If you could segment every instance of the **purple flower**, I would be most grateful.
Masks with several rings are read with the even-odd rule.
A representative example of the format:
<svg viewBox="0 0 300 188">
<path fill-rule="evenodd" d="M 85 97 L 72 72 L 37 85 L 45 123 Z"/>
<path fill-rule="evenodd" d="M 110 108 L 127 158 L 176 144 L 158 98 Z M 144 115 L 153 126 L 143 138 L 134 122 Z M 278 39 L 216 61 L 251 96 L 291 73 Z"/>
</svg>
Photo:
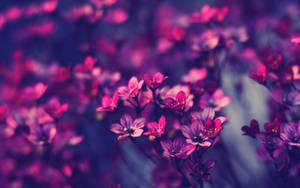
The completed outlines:
<svg viewBox="0 0 300 188">
<path fill-rule="evenodd" d="M 245 135 L 255 138 L 257 133 L 259 133 L 259 125 L 257 121 L 258 120 L 253 119 L 252 121 L 251 119 L 250 126 L 249 126 L 246 125 L 241 128 L 241 129 L 244 133 L 242 134 Z"/>
<path fill-rule="evenodd" d="M 215 111 L 211 108 L 206 108 L 201 112 L 196 112 L 192 114 L 192 116 L 193 120 L 200 121 L 201 121 L 205 129 L 205 135 L 210 138 L 213 138 L 217 136 L 222 129 L 222 124 L 226 121 L 226 117 L 221 116 L 216 118 L 215 117 Z"/>
<path fill-rule="evenodd" d="M 204 147 L 208 147 L 212 145 L 212 141 L 210 139 L 206 134 L 206 130 L 202 122 L 197 120 L 194 120 L 190 126 L 183 126 L 181 129 L 182 133 L 186 138 L 186 142 L 193 145 L 198 145 Z"/>
<path fill-rule="evenodd" d="M 115 123 L 110 126 L 110 130 L 115 133 L 117 134 L 121 134 L 118 138 L 118 140 L 120 140 L 124 138 L 129 136 L 133 137 L 137 137 L 141 136 L 143 132 L 143 128 L 145 124 L 145 120 L 144 118 L 140 118 L 133 120 L 131 116 L 127 114 L 125 114 L 120 120 L 120 124 Z"/>
<path fill-rule="evenodd" d="M 293 122 L 282 124 L 280 128 L 280 138 L 289 145 L 292 146 L 296 146 L 300 148 L 300 121 L 296 123 Z"/>
<path fill-rule="evenodd" d="M 182 137 L 178 137 L 173 140 L 161 141 L 161 145 L 163 149 L 164 150 L 163 155 L 167 157 L 172 157 L 185 158 L 191 154 L 195 149 L 195 146 L 191 144 L 186 143 L 184 139 Z"/>
</svg>

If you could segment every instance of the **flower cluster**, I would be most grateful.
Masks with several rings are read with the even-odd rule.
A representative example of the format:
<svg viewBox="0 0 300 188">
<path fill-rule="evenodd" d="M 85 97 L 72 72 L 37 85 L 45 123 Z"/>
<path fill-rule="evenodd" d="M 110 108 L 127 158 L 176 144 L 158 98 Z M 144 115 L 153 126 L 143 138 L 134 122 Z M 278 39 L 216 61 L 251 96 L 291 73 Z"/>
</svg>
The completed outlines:
<svg viewBox="0 0 300 188">
<path fill-rule="evenodd" d="M 289 24 L 287 20 L 274 17 L 272 21 L 268 19 L 264 20 L 264 23 L 270 23 L 269 31 L 263 31 L 258 34 L 263 35 L 267 32 L 275 37 L 277 41 L 275 46 L 271 47 L 272 44 L 262 44 L 255 37 L 252 42 L 262 47 L 259 49 L 250 47 L 252 52 L 248 54 L 249 60 L 253 63 L 254 67 L 249 76 L 255 81 L 269 90 L 271 98 L 268 103 L 270 107 L 270 117 L 271 121 L 264 123 L 264 131 L 261 131 L 257 120 L 253 119 L 248 126 L 243 126 L 242 130 L 244 134 L 258 140 L 262 144 L 257 153 L 260 158 L 266 163 L 271 165 L 275 172 L 276 178 L 280 180 L 279 186 L 283 186 L 284 184 L 291 183 L 293 179 L 297 179 L 300 173 L 299 146 L 300 124 L 299 107 L 300 92 L 299 81 L 299 70 L 300 66 L 298 60 L 298 54 L 299 50 L 298 45 L 299 43 L 297 34 L 290 36 L 295 26 Z M 295 15 L 289 15 L 288 19 L 296 19 Z"/>
</svg>

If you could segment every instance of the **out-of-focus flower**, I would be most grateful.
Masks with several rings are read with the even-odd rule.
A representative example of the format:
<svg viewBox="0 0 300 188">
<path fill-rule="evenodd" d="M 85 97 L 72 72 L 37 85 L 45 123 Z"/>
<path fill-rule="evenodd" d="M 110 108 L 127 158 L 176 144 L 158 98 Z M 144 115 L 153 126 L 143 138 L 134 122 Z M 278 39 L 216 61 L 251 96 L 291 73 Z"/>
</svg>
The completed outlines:
<svg viewBox="0 0 300 188">
<path fill-rule="evenodd" d="M 112 99 L 110 96 L 106 96 L 102 97 L 102 106 L 97 108 L 96 110 L 99 111 L 112 111 L 116 108 L 117 108 L 118 101 L 119 99 L 119 95 L 117 91 L 116 91 L 113 96 Z"/>
<path fill-rule="evenodd" d="M 207 30 L 203 32 L 202 31 L 201 35 L 194 35 L 190 36 L 189 41 L 190 45 L 192 50 L 197 51 L 208 51 L 213 49 L 216 48 L 219 43 L 220 37 L 217 31 L 211 30 Z"/>
<path fill-rule="evenodd" d="M 5 121 L 6 113 L 7 109 L 6 106 L 2 105 L 0 107 L 0 121 L 1 123 L 4 119 Z"/>
<path fill-rule="evenodd" d="M 152 76 L 148 74 L 144 74 L 143 78 L 147 86 L 151 88 L 151 89 L 155 89 L 159 87 L 165 79 L 169 78 L 168 77 L 163 75 L 162 73 L 158 72 L 154 74 L 152 78 Z"/>
<path fill-rule="evenodd" d="M 190 144 L 202 146 L 200 147 L 208 147 L 212 145 L 212 141 L 206 134 L 206 130 L 202 122 L 197 120 L 194 120 L 191 125 L 187 126 L 182 126 L 181 130 L 182 134 L 186 137 L 186 142 Z M 220 128 L 219 129 L 220 131 Z"/>
<path fill-rule="evenodd" d="M 117 184 L 115 188 L 121 188 L 121 185 L 119 184 Z M 114 186 L 112 185 L 110 185 L 109 188 L 114 188 Z"/>
<path fill-rule="evenodd" d="M 200 162 L 191 164 L 192 167 L 190 175 L 194 180 L 198 182 L 209 181 L 211 178 L 211 174 L 210 174 L 212 170 L 213 170 L 215 165 L 215 161 L 209 160 L 204 163 L 202 163 Z"/>
<path fill-rule="evenodd" d="M 295 146 L 299 148 L 300 148 L 300 121 L 296 123 L 293 122 L 282 124 L 280 128 L 280 138 L 289 145 L 291 146 Z"/>
<path fill-rule="evenodd" d="M 160 118 L 158 123 L 156 122 L 149 122 L 147 125 L 148 131 L 143 134 L 145 135 L 149 135 L 150 140 L 156 139 L 154 138 L 157 137 L 161 137 L 161 135 L 165 133 L 166 120 L 165 116 L 162 115 Z"/>
<path fill-rule="evenodd" d="M 28 87 L 23 90 L 23 95 L 21 96 L 25 99 L 23 100 L 36 100 L 40 98 L 45 92 L 47 88 L 48 87 L 44 84 L 40 82 L 31 87 Z"/>
<path fill-rule="evenodd" d="M 34 124 L 30 125 L 30 132 L 28 136 L 28 139 L 34 143 L 40 145 L 46 144 L 52 142 L 56 134 L 56 129 L 54 123 L 50 122 L 49 123 L 39 124 Z"/>
<path fill-rule="evenodd" d="M 257 70 L 255 71 L 251 71 L 250 74 L 250 78 L 251 78 L 259 83 L 262 83 L 260 84 L 264 83 L 267 77 L 267 70 L 265 66 L 265 64 L 264 66 L 261 62 L 258 66 Z"/>
<path fill-rule="evenodd" d="M 259 126 L 258 122 L 255 119 L 251 120 L 250 125 L 251 126 L 248 126 L 246 125 L 241 128 L 242 132 L 243 130 L 243 135 L 247 135 L 252 137 L 255 138 L 257 133 L 259 133 Z"/>
<path fill-rule="evenodd" d="M 46 112 L 52 116 L 54 118 L 59 118 L 68 110 L 68 106 L 69 106 L 67 103 L 63 104 L 61 104 L 57 98 L 52 98 L 45 107 L 44 106 Z"/>
<path fill-rule="evenodd" d="M 195 83 L 199 81 L 204 79 L 205 78 L 207 74 L 207 70 L 204 68 L 202 68 L 198 69 L 195 68 L 191 69 L 187 75 L 182 76 L 181 80 L 184 82 L 189 83 Z"/>
<path fill-rule="evenodd" d="M 116 9 L 109 11 L 105 17 L 104 20 L 109 23 L 116 24 L 120 24 L 124 22 L 128 19 L 128 15 L 127 14 L 124 10 L 120 8 L 116 8 Z"/>
<path fill-rule="evenodd" d="M 161 163 L 154 168 L 151 174 L 151 178 L 153 182 L 157 188 L 174 188 L 180 186 L 180 185 L 182 181 L 182 176 L 174 167 L 167 162 L 169 161 L 162 161 Z"/>
<path fill-rule="evenodd" d="M 199 106 L 203 109 L 209 107 L 211 107 L 215 110 L 213 111 L 218 111 L 222 108 L 228 105 L 231 101 L 231 97 L 227 96 L 224 96 L 223 93 L 222 89 L 219 88 L 215 90 L 211 97 L 208 93 L 203 94 L 200 99 L 199 102 Z"/>
<path fill-rule="evenodd" d="M 119 95 L 121 96 L 128 97 L 132 98 L 137 96 L 143 85 L 144 81 L 144 80 L 137 81 L 139 80 L 134 76 L 132 77 L 131 78 L 128 83 L 128 86 L 122 86 L 118 88 Z"/>
<path fill-rule="evenodd" d="M 127 114 L 125 114 L 125 115 L 121 117 L 120 122 L 121 123 L 117 124 L 116 123 L 111 125 L 110 128 L 111 131 L 117 134 L 121 134 L 122 135 L 118 136 L 118 140 L 120 140 L 124 138 L 129 136 L 133 137 L 137 137 L 141 136 L 144 130 L 141 128 L 143 128 L 145 124 L 145 120 L 144 118 L 140 118 L 133 120 L 131 116 Z"/>
<path fill-rule="evenodd" d="M 181 137 L 177 137 L 173 140 L 171 140 L 161 141 L 161 145 L 164 151 L 163 154 L 164 156 L 169 157 L 185 158 L 191 154 L 195 149 L 195 145 L 190 144 L 186 143 L 184 139 Z"/>
<path fill-rule="evenodd" d="M 79 64 L 74 67 L 74 72 L 75 76 L 79 79 L 91 79 L 92 77 L 92 71 L 98 71 L 99 73 L 98 69 L 95 70 L 94 67 L 94 66 L 97 61 L 97 60 L 90 56 L 89 56 L 85 58 L 84 63 L 83 65 Z"/>
<path fill-rule="evenodd" d="M 300 43 L 300 36 L 295 36 L 293 37 L 292 37 L 290 41 L 295 44 L 299 45 Z"/>
</svg>

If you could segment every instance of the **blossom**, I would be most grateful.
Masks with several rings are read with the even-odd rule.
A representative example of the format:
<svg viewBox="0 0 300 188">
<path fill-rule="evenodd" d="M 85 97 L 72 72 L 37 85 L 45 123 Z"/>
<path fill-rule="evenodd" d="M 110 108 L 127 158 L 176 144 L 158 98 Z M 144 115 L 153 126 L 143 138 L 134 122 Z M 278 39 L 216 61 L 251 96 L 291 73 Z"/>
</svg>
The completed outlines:
<svg viewBox="0 0 300 188">
<path fill-rule="evenodd" d="M 161 137 L 161 135 L 165 133 L 166 119 L 164 115 L 163 114 L 160 118 L 158 123 L 156 122 L 149 122 L 147 125 L 148 131 L 143 134 L 146 135 L 150 135 L 149 139 L 151 137 L 153 138 L 157 137 Z"/>
<path fill-rule="evenodd" d="M 112 98 L 110 96 L 106 96 L 102 97 L 102 106 L 97 108 L 96 110 L 99 111 L 113 111 L 116 107 L 117 109 L 117 104 L 119 99 L 119 95 L 118 92 L 115 92 Z"/>
<path fill-rule="evenodd" d="M 295 146 L 299 148 L 300 148 L 300 121 L 296 123 L 293 122 L 287 123 L 282 124 L 280 128 L 280 138 L 289 145 L 291 146 Z"/>
<path fill-rule="evenodd" d="M 278 120 L 278 118 L 275 118 L 273 122 L 268 122 L 264 124 L 264 128 L 267 134 L 274 136 L 277 136 L 279 132 L 280 124 Z"/>
<path fill-rule="evenodd" d="M 61 104 L 57 98 L 52 98 L 49 102 L 45 107 L 45 111 L 49 114 L 54 118 L 59 118 L 66 112 L 68 108 L 68 104 L 67 103 Z"/>
<path fill-rule="evenodd" d="M 195 149 L 195 146 L 191 144 L 186 143 L 184 139 L 182 137 L 178 137 L 173 140 L 169 140 L 163 141 L 160 142 L 163 149 L 164 150 L 163 153 L 164 156 L 169 157 L 185 158 L 191 154 Z"/>
<path fill-rule="evenodd" d="M 118 88 L 118 89 L 120 96 L 128 97 L 133 98 L 131 97 L 136 97 L 141 89 L 143 85 L 144 81 L 144 80 L 137 81 L 139 80 L 134 76 L 132 77 L 131 78 L 128 83 L 128 86 L 122 86 Z"/>
<path fill-rule="evenodd" d="M 222 124 L 226 121 L 226 117 L 221 116 L 216 118 L 215 117 L 215 111 L 211 108 L 206 108 L 201 112 L 197 112 L 192 114 L 192 118 L 195 120 L 201 121 L 202 122 L 205 129 L 205 135 L 210 138 L 213 138 L 217 136 L 222 129 Z"/>
<path fill-rule="evenodd" d="M 50 122 L 49 123 L 39 124 L 32 124 L 30 127 L 30 134 L 28 135 L 28 139 L 34 143 L 40 145 L 47 144 L 52 142 L 56 134 L 56 128 L 54 124 L 55 123 Z"/>
<path fill-rule="evenodd" d="M 212 141 L 206 134 L 206 130 L 202 122 L 198 120 L 194 120 L 191 125 L 187 126 L 182 126 L 181 130 L 182 134 L 186 137 L 186 142 L 190 144 L 202 146 L 200 147 L 208 147 L 212 145 Z"/>
<path fill-rule="evenodd" d="M 164 103 L 166 107 L 176 111 L 188 111 L 193 105 L 194 104 L 192 99 L 194 98 L 194 95 L 190 94 L 190 88 L 187 86 L 179 85 L 177 85 L 170 89 L 166 88 L 164 88 L 158 92 L 164 102 Z"/>
<path fill-rule="evenodd" d="M 187 75 L 182 76 L 181 80 L 184 82 L 189 83 L 195 83 L 199 81 L 204 79 L 206 77 L 207 73 L 207 72 L 206 68 L 202 68 L 198 69 L 195 68 L 191 69 Z"/>
<path fill-rule="evenodd" d="M 209 107 L 211 107 L 215 110 L 213 111 L 218 111 L 223 107 L 227 106 L 231 101 L 231 97 L 227 96 L 224 96 L 223 93 L 222 89 L 218 88 L 219 89 L 216 89 L 212 95 L 213 96 L 208 96 L 210 95 L 206 93 L 202 95 L 199 101 L 199 106 L 203 109 Z"/>
<path fill-rule="evenodd" d="M 162 73 L 158 72 L 154 74 L 152 78 L 152 76 L 148 74 L 144 74 L 143 78 L 147 86 L 151 88 L 151 89 L 155 89 L 159 87 L 165 79 L 169 78 L 168 77 L 163 75 Z"/>
<path fill-rule="evenodd" d="M 265 64 L 264 66 L 261 62 L 258 66 L 257 70 L 255 71 L 251 71 L 250 74 L 250 78 L 251 78 L 259 83 L 264 83 L 267 77 L 267 70 L 265 66 Z"/>
<path fill-rule="evenodd" d="M 127 114 L 125 114 L 125 115 L 121 117 L 120 122 L 119 124 L 116 123 L 111 125 L 110 128 L 111 131 L 117 134 L 120 134 L 120 136 L 118 136 L 118 140 L 120 140 L 124 138 L 129 136 L 133 137 L 137 137 L 141 136 L 144 130 L 141 128 L 143 128 L 145 124 L 145 120 L 144 118 L 140 118 L 133 120 L 131 116 Z"/>
<path fill-rule="evenodd" d="M 250 125 L 250 126 L 245 125 L 240 129 L 244 132 L 243 135 L 247 135 L 251 137 L 255 138 L 257 133 L 259 133 L 259 126 L 258 122 L 255 119 L 251 120 Z"/>
<path fill-rule="evenodd" d="M 36 100 L 40 98 L 45 92 L 48 87 L 44 84 L 41 82 L 38 83 L 33 86 L 26 87 L 23 91 L 23 95 L 21 96 L 25 99 L 23 100 Z"/>
</svg>

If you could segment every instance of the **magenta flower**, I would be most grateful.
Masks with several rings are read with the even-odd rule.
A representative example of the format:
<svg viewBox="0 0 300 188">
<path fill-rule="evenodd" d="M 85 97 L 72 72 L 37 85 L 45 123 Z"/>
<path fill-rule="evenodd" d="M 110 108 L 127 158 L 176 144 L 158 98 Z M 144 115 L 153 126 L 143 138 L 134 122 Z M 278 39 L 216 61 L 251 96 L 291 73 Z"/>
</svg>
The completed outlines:
<svg viewBox="0 0 300 188">
<path fill-rule="evenodd" d="M 156 73 L 152 76 L 148 74 L 144 74 L 144 77 L 143 78 L 147 86 L 151 88 L 151 89 L 155 89 L 159 87 L 165 79 L 169 78 L 168 77 L 163 75 L 162 73 L 158 72 Z"/>
<path fill-rule="evenodd" d="M 166 119 L 164 115 L 162 115 L 158 123 L 156 122 L 149 122 L 147 126 L 148 130 L 148 131 L 143 134 L 145 135 L 149 135 L 150 140 L 156 139 L 154 138 L 157 137 L 161 137 L 161 135 L 165 133 Z"/>
<path fill-rule="evenodd" d="M 85 58 L 84 63 L 83 65 L 79 64 L 74 67 L 74 73 L 77 78 L 83 80 L 87 79 L 91 79 L 92 77 L 92 71 L 95 71 L 95 67 L 94 66 L 97 61 L 97 60 L 90 56 L 89 56 Z"/>
<path fill-rule="evenodd" d="M 67 103 L 63 104 L 61 104 L 57 98 L 52 98 L 49 102 L 44 108 L 46 112 L 54 118 L 59 118 L 66 112 L 68 108 L 68 104 Z"/>
<path fill-rule="evenodd" d="M 250 78 L 251 78 L 259 83 L 264 83 L 267 77 L 267 70 L 266 66 L 260 63 L 258 66 L 257 70 L 255 71 L 251 71 L 250 74 Z"/>
<path fill-rule="evenodd" d="M 131 78 L 128 83 L 128 86 L 122 86 L 118 88 L 118 89 L 120 96 L 128 97 L 132 98 L 130 97 L 136 97 L 141 89 L 143 85 L 144 81 L 144 80 L 137 81 L 139 80 L 134 76 L 132 77 Z"/>
<path fill-rule="evenodd" d="M 164 150 L 163 153 L 164 156 L 169 157 L 185 158 L 191 154 L 195 149 L 195 145 L 190 144 L 186 143 L 184 139 L 182 137 L 178 137 L 173 140 L 162 141 L 160 142 L 163 149 Z"/>
<path fill-rule="evenodd" d="M 192 99 L 194 98 L 194 95 L 190 94 L 190 88 L 187 86 L 179 85 L 177 85 L 170 89 L 164 87 L 159 93 L 164 101 L 166 107 L 176 111 L 188 111 L 193 105 L 194 104 Z"/>
<path fill-rule="evenodd" d="M 198 120 L 202 122 L 204 126 L 205 130 L 205 135 L 210 138 L 213 138 L 217 136 L 222 129 L 222 122 L 223 124 L 226 120 L 226 117 L 221 116 L 216 118 L 215 117 L 215 111 L 211 108 L 205 108 L 202 112 L 198 113 L 194 113 L 193 112 L 192 117 L 194 120 Z"/>
<path fill-rule="evenodd" d="M 275 118 L 273 122 L 268 122 L 264 124 L 264 128 L 267 134 L 271 135 L 272 136 L 277 136 L 279 132 L 280 126 L 280 122 L 279 124 L 278 118 Z"/>
<path fill-rule="evenodd" d="M 207 131 L 202 122 L 197 120 L 194 120 L 191 125 L 187 126 L 182 126 L 181 130 L 182 134 L 186 137 L 186 142 L 193 145 L 198 145 L 202 147 L 208 147 L 212 145 L 212 141 L 206 134 Z"/>
<path fill-rule="evenodd" d="M 280 138 L 289 145 L 291 146 L 295 146 L 300 148 L 300 121 L 296 123 L 293 122 L 282 124 L 280 128 Z"/>
<path fill-rule="evenodd" d="M 34 124 L 31 126 L 30 127 L 30 134 L 28 135 L 28 139 L 34 143 L 40 145 L 46 144 L 52 142 L 56 134 L 56 129 L 54 124 L 50 122 L 49 123 L 41 124 Z"/>
<path fill-rule="evenodd" d="M 35 86 L 27 87 L 25 88 L 22 93 L 23 93 L 22 96 L 25 101 L 28 100 L 36 100 L 40 98 L 45 92 L 47 88 L 48 87 L 44 84 L 40 82 L 34 85 Z"/>
<path fill-rule="evenodd" d="M 219 89 L 216 89 L 212 95 L 212 96 L 206 93 L 203 95 L 201 97 L 199 101 L 199 107 L 201 107 L 203 109 L 209 107 L 211 107 L 215 110 L 213 111 L 218 111 L 223 107 L 227 106 L 231 101 L 231 97 L 227 96 L 224 96 L 223 93 L 222 89 L 218 88 Z"/>
<path fill-rule="evenodd" d="M 115 133 L 118 134 L 120 134 L 120 136 L 118 136 L 118 140 L 120 140 L 124 138 L 129 136 L 133 137 L 137 137 L 141 136 L 144 130 L 141 128 L 143 128 L 145 124 L 145 120 L 144 118 L 140 118 L 133 120 L 131 116 L 127 114 L 125 114 L 120 120 L 120 124 L 115 123 L 110 126 L 110 130 Z"/>
<path fill-rule="evenodd" d="M 102 106 L 97 108 L 96 111 L 113 111 L 116 107 L 117 109 L 117 104 L 119 99 L 119 95 L 118 92 L 115 92 L 112 98 L 110 96 L 106 96 L 102 97 Z"/>
</svg>

